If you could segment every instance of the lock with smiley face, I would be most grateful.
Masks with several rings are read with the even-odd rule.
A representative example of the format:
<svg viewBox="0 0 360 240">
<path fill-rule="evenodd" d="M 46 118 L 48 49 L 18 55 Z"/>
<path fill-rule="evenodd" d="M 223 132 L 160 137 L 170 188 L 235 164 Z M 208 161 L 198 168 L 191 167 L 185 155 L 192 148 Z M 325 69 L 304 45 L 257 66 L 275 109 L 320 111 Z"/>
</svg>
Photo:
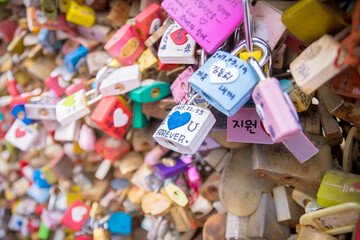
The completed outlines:
<svg viewBox="0 0 360 240">
<path fill-rule="evenodd" d="M 148 121 L 146 117 L 142 112 L 142 103 L 146 103 L 153 102 L 157 101 L 165 97 L 170 94 L 170 84 L 168 83 L 148 79 L 148 80 L 143 81 L 140 88 L 134 90 L 129 93 L 128 97 L 135 102 L 134 105 L 134 115 L 133 128 L 141 128 L 145 127 Z"/>
<path fill-rule="evenodd" d="M 131 24 L 125 24 L 114 34 L 106 44 L 104 48 L 110 55 L 118 60 L 123 66 L 127 66 L 132 64 L 140 55 L 145 49 L 145 46 L 140 36 L 137 32 L 132 26 Z"/>
<path fill-rule="evenodd" d="M 91 8 L 84 5 L 80 5 L 75 1 L 71 1 L 66 12 L 66 20 L 73 23 L 84 26 L 89 27 L 90 27 L 94 24 L 95 20 L 95 11 Z"/>
<path fill-rule="evenodd" d="M 109 135 L 116 138 L 121 139 L 130 125 L 132 118 L 132 113 L 129 106 L 126 102 L 124 98 L 120 96 L 109 96 L 101 99 L 100 103 L 96 107 L 91 116 L 90 119 L 94 122 L 104 131 Z"/>
</svg>

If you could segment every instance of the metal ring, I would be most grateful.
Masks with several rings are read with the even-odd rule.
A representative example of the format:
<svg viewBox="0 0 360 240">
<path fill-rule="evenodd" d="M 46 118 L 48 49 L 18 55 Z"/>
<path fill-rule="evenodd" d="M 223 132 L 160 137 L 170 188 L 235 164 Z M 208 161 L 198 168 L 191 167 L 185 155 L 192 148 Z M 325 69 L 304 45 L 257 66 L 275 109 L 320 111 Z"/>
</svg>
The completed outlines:
<svg viewBox="0 0 360 240">
<path fill-rule="evenodd" d="M 252 38 L 254 46 L 258 47 L 260 48 L 262 52 L 262 56 L 259 62 L 260 66 L 263 67 L 271 58 L 271 54 L 269 45 L 263 40 L 257 37 L 254 37 Z M 232 52 L 231 50 L 231 55 L 233 55 L 235 56 L 240 52 L 246 49 L 246 40 L 242 40 L 235 48 Z"/>
</svg>

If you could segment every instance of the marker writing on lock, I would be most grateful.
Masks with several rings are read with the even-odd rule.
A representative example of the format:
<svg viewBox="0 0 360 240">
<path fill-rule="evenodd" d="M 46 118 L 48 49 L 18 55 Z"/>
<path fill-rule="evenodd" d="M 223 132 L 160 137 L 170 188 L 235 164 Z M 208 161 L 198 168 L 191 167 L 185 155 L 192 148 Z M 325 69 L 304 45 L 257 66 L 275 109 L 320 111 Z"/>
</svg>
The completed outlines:
<svg viewBox="0 0 360 240">
<path fill-rule="evenodd" d="M 156 136 L 160 136 L 170 139 L 174 139 L 172 140 L 176 141 L 180 143 L 184 143 L 183 142 L 185 139 L 185 135 L 177 133 L 173 133 L 170 131 L 162 129 L 159 129 L 156 134 Z"/>
</svg>

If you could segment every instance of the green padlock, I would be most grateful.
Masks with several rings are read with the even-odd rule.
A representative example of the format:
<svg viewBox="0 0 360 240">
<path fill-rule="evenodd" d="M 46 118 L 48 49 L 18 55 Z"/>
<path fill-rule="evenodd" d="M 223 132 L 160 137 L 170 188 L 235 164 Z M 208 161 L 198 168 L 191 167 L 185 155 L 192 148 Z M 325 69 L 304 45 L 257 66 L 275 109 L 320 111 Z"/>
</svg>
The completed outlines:
<svg viewBox="0 0 360 240">
<path fill-rule="evenodd" d="M 133 109 L 134 114 L 133 127 L 136 128 L 142 128 L 146 126 L 148 122 L 147 118 L 142 112 L 142 103 L 154 102 L 166 97 L 170 94 L 170 84 L 168 83 L 152 80 L 146 80 L 142 82 L 141 87 L 134 90 L 129 93 L 128 97 L 134 101 L 134 111 Z"/>
<path fill-rule="evenodd" d="M 51 230 L 48 228 L 46 226 L 43 221 L 41 221 L 38 234 L 39 239 L 48 239 L 51 233 Z"/>
<path fill-rule="evenodd" d="M 41 5 L 42 11 L 43 11 L 45 15 L 48 20 L 53 20 L 53 21 L 57 20 L 58 16 L 58 12 L 57 5 L 55 0 L 41 0 Z"/>
</svg>

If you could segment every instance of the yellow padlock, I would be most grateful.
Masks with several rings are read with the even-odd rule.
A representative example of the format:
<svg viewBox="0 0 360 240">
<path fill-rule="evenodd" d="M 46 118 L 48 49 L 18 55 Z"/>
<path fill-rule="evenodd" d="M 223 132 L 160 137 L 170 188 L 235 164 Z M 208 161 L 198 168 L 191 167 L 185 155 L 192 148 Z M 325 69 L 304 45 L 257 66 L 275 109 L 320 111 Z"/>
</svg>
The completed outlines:
<svg viewBox="0 0 360 240">
<path fill-rule="evenodd" d="M 80 5 L 74 1 L 70 2 L 70 3 L 66 13 L 66 20 L 73 23 L 87 27 L 91 27 L 94 23 L 95 21 L 95 12 L 93 9 L 83 5 Z"/>
</svg>

